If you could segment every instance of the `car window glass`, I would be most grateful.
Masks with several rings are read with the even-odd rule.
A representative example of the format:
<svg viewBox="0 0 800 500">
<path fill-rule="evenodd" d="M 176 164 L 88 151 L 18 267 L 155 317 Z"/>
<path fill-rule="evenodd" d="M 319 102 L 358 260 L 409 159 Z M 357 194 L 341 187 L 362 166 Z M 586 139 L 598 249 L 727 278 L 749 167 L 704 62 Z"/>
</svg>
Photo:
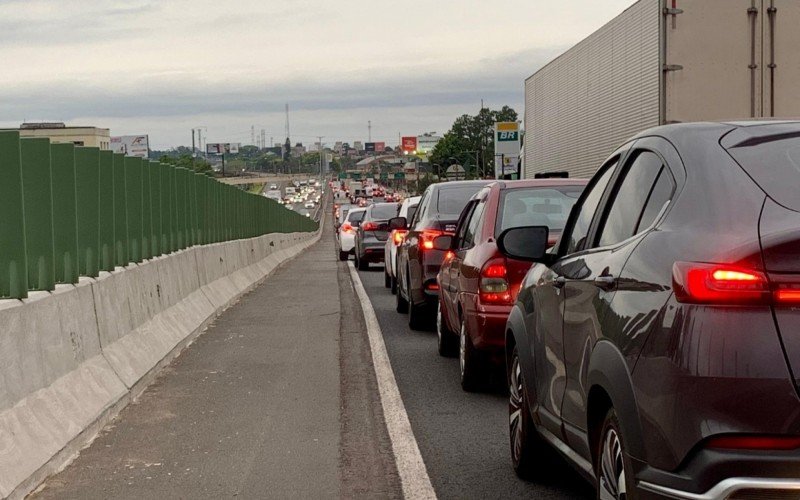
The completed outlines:
<svg viewBox="0 0 800 500">
<path fill-rule="evenodd" d="M 636 234 L 650 227 L 661 212 L 666 203 L 671 199 L 675 188 L 675 184 L 668 168 L 664 167 L 661 171 L 646 205 L 637 228 Z"/>
<path fill-rule="evenodd" d="M 460 248 L 471 248 L 475 243 L 475 237 L 478 232 L 479 226 L 481 222 L 483 213 L 487 202 L 483 201 L 477 204 L 473 210 L 470 218 L 467 224 L 465 224 L 466 228 L 464 234 L 464 238 L 461 242 Z"/>
<path fill-rule="evenodd" d="M 455 241 L 453 247 L 456 248 L 464 248 L 465 246 L 464 242 L 466 238 L 466 235 L 471 218 L 476 206 L 476 202 L 470 202 L 465 208 L 459 220 L 458 226 L 456 230 Z"/>
<path fill-rule="evenodd" d="M 348 221 L 351 222 L 361 222 L 363 219 L 365 215 L 365 211 L 361 211 L 349 212 L 348 217 Z"/>
<path fill-rule="evenodd" d="M 412 205 L 408 207 L 406 219 L 410 221 L 411 220 L 412 220 L 417 210 L 418 206 L 419 205 Z"/>
<path fill-rule="evenodd" d="M 636 156 L 625 171 L 624 176 L 619 183 L 603 225 L 600 234 L 599 246 L 612 245 L 623 241 L 634 235 L 648 198 L 663 167 L 663 163 L 660 157 L 650 151 L 643 151 Z"/>
<path fill-rule="evenodd" d="M 418 211 L 414 215 L 413 225 L 415 226 L 424 216 L 427 209 L 427 205 L 429 204 L 430 194 L 430 190 L 426 190 L 422 198 L 418 207 Z"/>
<path fill-rule="evenodd" d="M 397 204 L 391 203 L 387 203 L 385 204 L 379 204 L 373 205 L 371 210 L 370 217 L 373 220 L 387 220 L 396 216 L 398 209 Z"/>
<path fill-rule="evenodd" d="M 598 206 L 602 198 L 604 192 L 619 162 L 615 160 L 611 163 L 606 165 L 594 184 L 590 188 L 583 201 L 573 223 L 572 230 L 567 243 L 566 254 L 572 253 L 583 250 L 585 245 L 591 224 Z"/>
<path fill-rule="evenodd" d="M 562 186 L 530 188 L 516 188 L 503 190 L 496 228 L 497 235 L 510 228 L 528 226 L 547 226 L 551 232 L 561 232 L 564 228 L 571 210 L 583 190 L 583 186 L 576 185 Z"/>
<path fill-rule="evenodd" d="M 456 216 L 461 213 L 463 209 L 466 205 L 470 198 L 480 191 L 485 186 L 478 184 L 455 187 L 444 187 L 440 189 L 437 202 L 437 209 L 438 213 L 444 216 Z"/>
</svg>

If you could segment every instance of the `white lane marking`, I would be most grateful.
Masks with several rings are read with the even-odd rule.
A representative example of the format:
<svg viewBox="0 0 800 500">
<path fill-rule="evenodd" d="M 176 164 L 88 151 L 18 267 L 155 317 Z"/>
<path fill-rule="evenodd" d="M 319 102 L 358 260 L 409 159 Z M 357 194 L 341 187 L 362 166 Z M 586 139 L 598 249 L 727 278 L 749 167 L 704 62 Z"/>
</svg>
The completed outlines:
<svg viewBox="0 0 800 500">
<path fill-rule="evenodd" d="M 368 295 L 352 262 L 348 262 L 350 272 L 354 287 L 360 301 L 366 325 L 384 416 L 401 482 L 404 498 L 409 499 L 437 499 L 423 460 L 398 388 L 388 355 L 380 326 Z"/>
</svg>

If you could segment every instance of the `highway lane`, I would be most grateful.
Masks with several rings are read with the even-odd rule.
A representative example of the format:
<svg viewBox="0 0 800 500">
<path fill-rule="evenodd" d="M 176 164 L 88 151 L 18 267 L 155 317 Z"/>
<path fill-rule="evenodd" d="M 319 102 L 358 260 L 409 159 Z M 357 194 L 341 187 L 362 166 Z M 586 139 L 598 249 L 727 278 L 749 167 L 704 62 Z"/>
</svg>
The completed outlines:
<svg viewBox="0 0 800 500">
<path fill-rule="evenodd" d="M 407 316 L 395 313 L 395 298 L 383 285 L 383 267 L 373 265 L 370 270 L 359 273 L 381 327 L 392 366 L 413 430 L 437 496 L 442 499 L 491 498 L 537 498 L 570 499 L 593 498 L 593 492 L 584 480 L 560 459 L 546 475 L 547 481 L 538 484 L 525 482 L 517 478 L 510 465 L 507 423 L 507 397 L 499 390 L 493 393 L 464 393 L 458 382 L 458 359 L 444 359 L 437 354 L 435 332 L 414 332 L 407 327 Z"/>
</svg>

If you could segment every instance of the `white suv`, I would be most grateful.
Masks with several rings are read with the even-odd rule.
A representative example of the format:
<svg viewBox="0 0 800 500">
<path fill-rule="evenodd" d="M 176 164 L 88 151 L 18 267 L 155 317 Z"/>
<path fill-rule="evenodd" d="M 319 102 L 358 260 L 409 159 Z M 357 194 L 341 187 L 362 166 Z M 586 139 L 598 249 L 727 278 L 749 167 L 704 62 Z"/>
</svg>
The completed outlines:
<svg viewBox="0 0 800 500">
<path fill-rule="evenodd" d="M 386 242 L 385 251 L 385 286 L 391 289 L 392 293 L 396 293 L 396 264 L 397 248 L 402 242 L 407 231 L 403 230 L 392 230 L 389 237 Z M 421 196 L 406 198 L 401 205 L 398 217 L 404 217 L 410 222 L 419 204 Z"/>
</svg>

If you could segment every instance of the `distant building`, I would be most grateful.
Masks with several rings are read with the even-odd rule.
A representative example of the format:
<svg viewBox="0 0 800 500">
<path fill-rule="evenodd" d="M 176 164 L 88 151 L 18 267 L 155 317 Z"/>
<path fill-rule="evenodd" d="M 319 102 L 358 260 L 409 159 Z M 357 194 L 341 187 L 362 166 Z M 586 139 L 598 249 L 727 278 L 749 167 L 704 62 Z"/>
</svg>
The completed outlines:
<svg viewBox="0 0 800 500">
<path fill-rule="evenodd" d="M 102 150 L 110 150 L 110 129 L 104 128 L 76 126 L 67 126 L 63 123 L 55 122 L 57 123 L 24 123 L 17 129 L 1 129 L 4 130 L 15 130 L 20 132 L 20 136 L 26 138 L 38 137 L 41 138 L 47 138 L 54 143 L 71 143 L 77 146 L 96 147 Z"/>
</svg>

